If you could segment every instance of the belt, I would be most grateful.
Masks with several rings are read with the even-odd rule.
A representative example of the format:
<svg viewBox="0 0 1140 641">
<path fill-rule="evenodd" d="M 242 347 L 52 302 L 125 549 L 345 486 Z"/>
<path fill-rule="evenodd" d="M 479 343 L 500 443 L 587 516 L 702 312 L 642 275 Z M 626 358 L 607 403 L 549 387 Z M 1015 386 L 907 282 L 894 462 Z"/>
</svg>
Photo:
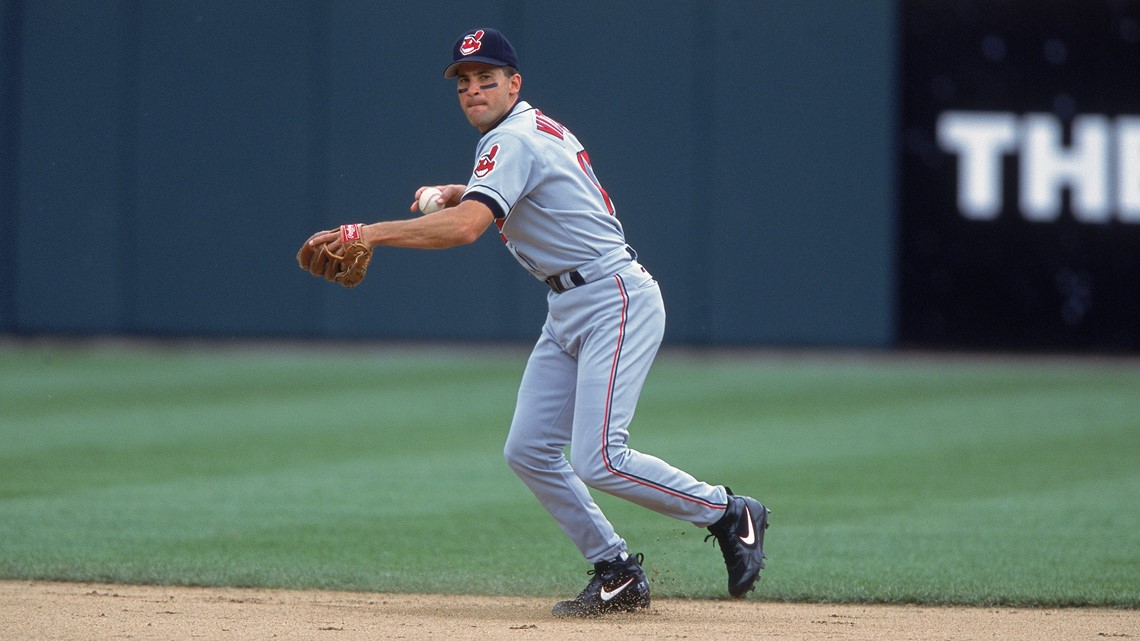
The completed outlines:
<svg viewBox="0 0 1140 641">
<path fill-rule="evenodd" d="M 556 293 L 561 293 L 573 288 L 593 282 L 617 273 L 637 258 L 637 253 L 629 245 L 619 248 L 574 269 L 546 278 L 544 282 Z"/>
</svg>

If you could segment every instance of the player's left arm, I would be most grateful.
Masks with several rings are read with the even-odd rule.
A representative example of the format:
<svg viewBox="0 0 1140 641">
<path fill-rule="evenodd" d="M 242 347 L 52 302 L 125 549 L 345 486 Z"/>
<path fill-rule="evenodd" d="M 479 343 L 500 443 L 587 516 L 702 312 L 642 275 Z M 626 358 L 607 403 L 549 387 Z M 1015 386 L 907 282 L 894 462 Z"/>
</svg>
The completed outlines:
<svg viewBox="0 0 1140 641">
<path fill-rule="evenodd" d="M 443 249 L 473 243 L 494 222 L 494 216 L 490 208 L 476 200 L 466 200 L 437 212 L 410 219 L 377 222 L 362 226 L 363 241 L 371 247 L 382 246 L 429 249 Z M 312 247 L 329 242 L 331 251 L 338 251 L 340 242 L 339 230 L 315 234 L 308 242 Z"/>
</svg>

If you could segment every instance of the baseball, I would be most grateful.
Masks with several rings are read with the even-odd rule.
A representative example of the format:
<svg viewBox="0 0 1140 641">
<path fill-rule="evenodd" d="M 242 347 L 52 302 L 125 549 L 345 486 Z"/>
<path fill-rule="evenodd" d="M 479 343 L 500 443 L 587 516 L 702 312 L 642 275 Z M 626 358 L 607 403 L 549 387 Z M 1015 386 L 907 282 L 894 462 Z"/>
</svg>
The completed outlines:
<svg viewBox="0 0 1140 641">
<path fill-rule="evenodd" d="M 429 187 L 422 192 L 418 201 L 418 207 L 422 214 L 429 214 L 443 209 L 444 205 L 440 204 L 437 200 L 442 194 L 440 190 L 433 187 Z"/>
</svg>

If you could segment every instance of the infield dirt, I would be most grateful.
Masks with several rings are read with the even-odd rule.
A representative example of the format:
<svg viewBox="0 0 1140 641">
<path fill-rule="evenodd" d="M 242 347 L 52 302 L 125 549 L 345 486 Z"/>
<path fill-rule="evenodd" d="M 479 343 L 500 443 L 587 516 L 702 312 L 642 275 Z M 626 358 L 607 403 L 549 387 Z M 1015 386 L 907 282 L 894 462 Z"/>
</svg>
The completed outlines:
<svg viewBox="0 0 1140 641">
<path fill-rule="evenodd" d="M 217 639 L 237 641 L 276 639 L 343 641 L 386 639 L 488 639 L 573 641 L 599 638 L 728 640 L 769 639 L 864 641 L 965 639 L 1061 641 L 1132 639 L 1140 637 L 1140 612 L 1134 610 L 970 608 L 769 603 L 759 600 L 728 601 L 656 600 L 648 612 L 589 620 L 559 620 L 549 615 L 551 598 L 409 595 L 366 593 L 0 581 L 0 640 Z"/>
</svg>

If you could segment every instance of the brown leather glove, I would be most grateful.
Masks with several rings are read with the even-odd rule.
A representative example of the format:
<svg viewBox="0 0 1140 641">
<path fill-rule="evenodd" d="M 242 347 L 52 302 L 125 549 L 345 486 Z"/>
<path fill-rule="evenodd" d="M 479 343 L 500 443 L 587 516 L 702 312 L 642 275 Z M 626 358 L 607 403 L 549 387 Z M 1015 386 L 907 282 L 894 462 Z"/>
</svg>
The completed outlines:
<svg viewBox="0 0 1140 641">
<path fill-rule="evenodd" d="M 361 228 L 363 224 L 342 225 L 339 229 L 321 233 L 335 233 L 339 230 L 340 240 L 339 246 L 335 251 L 330 248 L 330 242 L 312 246 L 307 239 L 297 254 L 297 260 L 300 268 L 314 275 L 350 288 L 354 287 L 363 280 L 373 256 L 372 249 L 363 241 Z"/>
</svg>

